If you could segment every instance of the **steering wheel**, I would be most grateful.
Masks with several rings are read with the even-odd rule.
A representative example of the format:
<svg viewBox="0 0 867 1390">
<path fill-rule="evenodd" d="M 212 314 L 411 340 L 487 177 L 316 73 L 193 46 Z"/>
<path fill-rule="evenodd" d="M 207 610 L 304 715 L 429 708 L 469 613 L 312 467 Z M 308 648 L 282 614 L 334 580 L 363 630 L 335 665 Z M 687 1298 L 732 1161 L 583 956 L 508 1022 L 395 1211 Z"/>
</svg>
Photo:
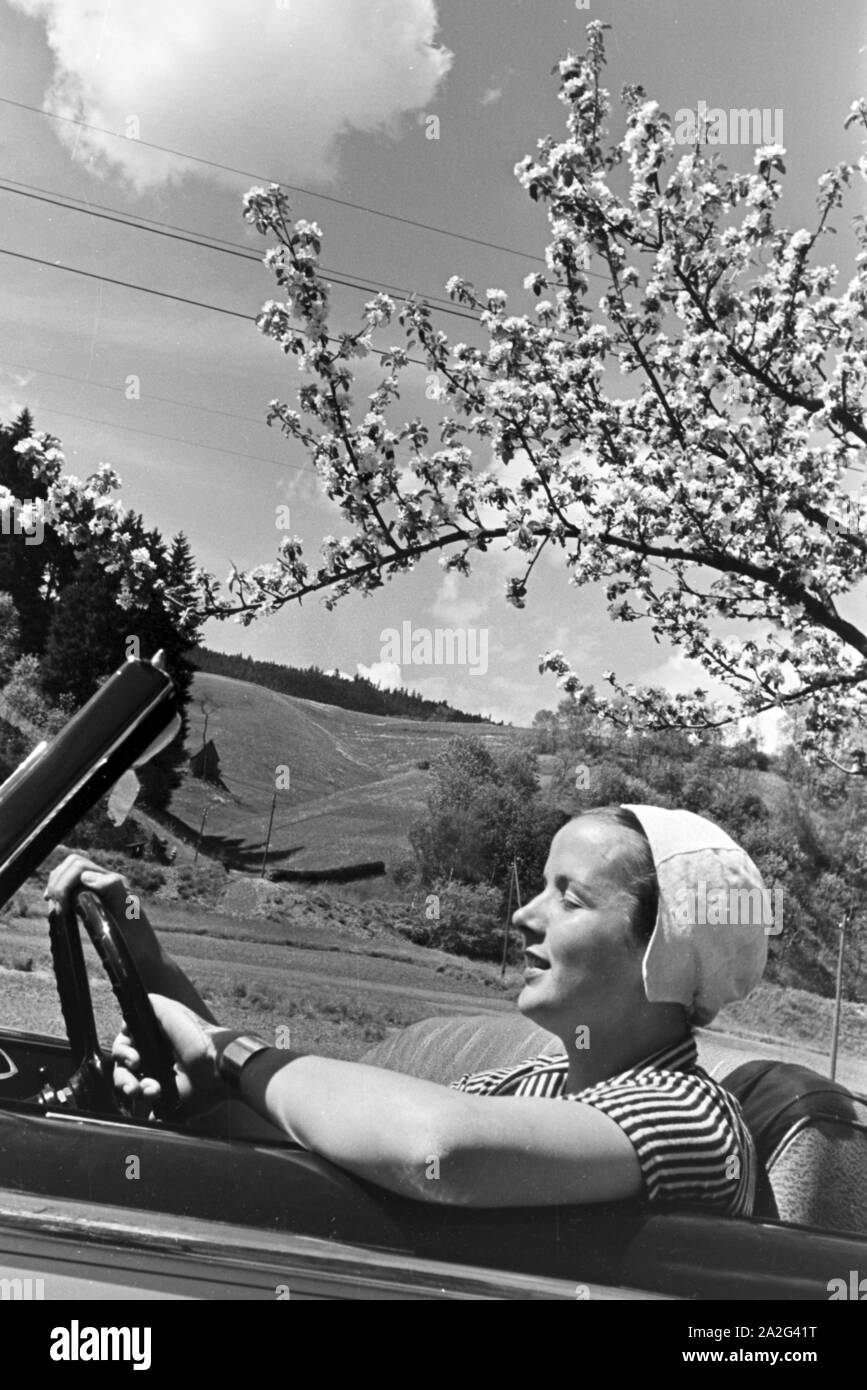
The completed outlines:
<svg viewBox="0 0 867 1390">
<path fill-rule="evenodd" d="M 149 1106 L 158 1118 L 170 1118 L 180 1107 L 171 1048 L 159 1025 L 145 987 L 117 919 L 93 893 L 81 889 L 65 909 L 54 908 L 49 915 L 50 942 L 58 992 L 75 1068 L 65 1087 L 58 1091 L 48 1083 L 38 1098 L 44 1103 L 100 1110 L 132 1117 L 136 1106 L 125 1101 L 113 1085 L 111 1062 L 104 1055 L 99 1042 L 81 938 L 79 922 L 85 927 L 106 972 L 125 1021 L 141 1058 L 143 1074 L 157 1080 L 162 1091 L 157 1103 Z"/>
</svg>

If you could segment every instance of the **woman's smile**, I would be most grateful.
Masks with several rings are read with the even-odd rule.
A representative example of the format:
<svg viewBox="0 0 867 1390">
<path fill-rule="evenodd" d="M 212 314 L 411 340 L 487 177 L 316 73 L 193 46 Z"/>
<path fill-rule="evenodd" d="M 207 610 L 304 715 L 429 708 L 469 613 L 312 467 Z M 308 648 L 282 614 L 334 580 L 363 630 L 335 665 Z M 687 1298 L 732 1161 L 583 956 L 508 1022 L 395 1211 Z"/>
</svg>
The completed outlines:
<svg viewBox="0 0 867 1390">
<path fill-rule="evenodd" d="M 525 948 L 525 961 L 524 980 L 529 981 L 543 974 L 551 968 L 551 962 L 541 955 L 533 948 Z"/>
</svg>

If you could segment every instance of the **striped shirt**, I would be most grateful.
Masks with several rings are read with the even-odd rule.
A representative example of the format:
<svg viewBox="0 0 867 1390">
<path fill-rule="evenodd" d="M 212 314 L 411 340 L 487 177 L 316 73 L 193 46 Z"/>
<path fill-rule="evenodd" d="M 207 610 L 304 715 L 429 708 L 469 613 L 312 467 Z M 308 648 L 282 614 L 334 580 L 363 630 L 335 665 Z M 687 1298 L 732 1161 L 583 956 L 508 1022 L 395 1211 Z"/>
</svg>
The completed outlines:
<svg viewBox="0 0 867 1390">
<path fill-rule="evenodd" d="M 737 1102 L 698 1065 L 696 1041 L 690 1032 L 684 1039 L 654 1054 L 631 1069 L 567 1096 L 568 1059 L 566 1054 L 543 1055 L 511 1067 L 463 1076 L 452 1087 L 469 1094 L 492 1096 L 506 1095 L 574 1100 L 594 1107 L 614 1119 L 630 1140 L 636 1152 L 644 1182 L 644 1196 L 651 1202 L 709 1206 L 730 1215 L 749 1216 L 754 1206 L 757 1162 L 754 1145 Z"/>
</svg>

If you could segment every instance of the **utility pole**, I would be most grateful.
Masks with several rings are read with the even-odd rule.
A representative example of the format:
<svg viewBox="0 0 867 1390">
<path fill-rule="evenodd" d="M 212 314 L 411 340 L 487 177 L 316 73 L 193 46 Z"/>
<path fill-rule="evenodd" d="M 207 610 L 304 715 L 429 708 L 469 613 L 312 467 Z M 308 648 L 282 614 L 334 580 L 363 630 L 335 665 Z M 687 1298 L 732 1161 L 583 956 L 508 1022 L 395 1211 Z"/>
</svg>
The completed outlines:
<svg viewBox="0 0 867 1390">
<path fill-rule="evenodd" d="M 510 924 L 512 909 L 512 904 L 514 877 L 513 872 L 510 872 L 509 877 L 508 897 L 505 924 L 504 942 L 501 966 L 501 979 L 505 976 L 508 952 Z"/>
<path fill-rule="evenodd" d="M 202 750 L 206 746 L 207 736 L 207 731 L 209 719 L 209 711 L 205 700 L 202 700 L 199 706 L 202 712 L 204 721 L 202 735 Z"/>
<path fill-rule="evenodd" d="M 196 867 L 205 825 L 211 805 L 209 801 L 205 807 L 203 814 L 197 839 L 193 868 Z"/>
<path fill-rule="evenodd" d="M 266 871 L 267 862 L 270 846 L 270 842 L 277 799 L 277 794 L 275 790 L 272 799 L 268 828 L 260 875 L 260 878 L 264 879 Z"/>
<path fill-rule="evenodd" d="M 842 991 L 845 937 L 850 918 L 850 910 L 846 909 L 841 919 L 836 980 L 835 1010 L 831 1048 L 830 1069 L 830 1079 L 835 1080 L 842 1004 Z"/>
<path fill-rule="evenodd" d="M 510 875 L 503 952 L 501 967 L 501 977 L 505 976 L 508 954 L 512 910 L 513 888 L 518 907 L 522 906 L 518 877 L 516 859 L 513 857 Z"/>
</svg>

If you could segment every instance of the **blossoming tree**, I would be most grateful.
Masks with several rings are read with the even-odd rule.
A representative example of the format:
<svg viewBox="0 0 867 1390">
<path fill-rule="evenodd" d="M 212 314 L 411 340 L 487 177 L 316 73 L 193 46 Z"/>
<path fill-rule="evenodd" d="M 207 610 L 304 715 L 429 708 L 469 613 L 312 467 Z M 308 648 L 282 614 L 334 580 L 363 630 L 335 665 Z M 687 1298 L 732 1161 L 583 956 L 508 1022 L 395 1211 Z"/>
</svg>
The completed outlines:
<svg viewBox="0 0 867 1390">
<path fill-rule="evenodd" d="M 604 24 L 589 24 L 587 51 L 559 63 L 560 95 L 568 114 L 565 140 L 544 139 L 516 171 L 530 197 L 546 205 L 551 234 L 544 270 L 527 276 L 532 312 L 512 313 L 502 290 L 481 295 L 457 276 L 447 286 L 453 299 L 477 311 L 487 347 L 450 343 L 423 302 L 398 306 L 382 293 L 367 303 L 358 332 L 329 332 L 329 287 L 318 270 L 322 234 L 316 223 L 294 222 L 279 186 L 250 192 L 244 216 L 276 244 L 265 256 L 283 296 L 264 305 L 257 324 L 308 374 L 295 410 L 273 401 L 268 418 L 309 451 L 325 491 L 343 513 L 349 534 L 325 539 L 318 564 L 307 564 L 299 537 L 286 537 L 274 562 L 210 586 L 210 610 L 249 620 L 321 590 L 330 606 L 349 591 L 370 592 L 435 551 L 443 568 L 463 573 L 496 542 L 510 546 L 516 561 L 506 598 L 521 607 L 534 566 L 545 547 L 561 550 L 573 584 L 605 583 L 611 617 L 627 623 L 640 617 L 732 691 L 728 704 L 621 684 L 609 673 L 613 697 L 594 706 L 628 726 L 707 728 L 775 707 L 803 707 L 805 747 L 838 746 L 867 713 L 867 634 L 839 609 L 867 572 L 867 500 L 852 509 L 850 481 L 864 461 L 867 322 L 867 234 L 863 217 L 854 218 L 857 252 L 854 276 L 836 295 L 837 269 L 813 261 L 855 174 L 867 175 L 867 158 L 839 164 L 818 181 L 818 210 L 812 230 L 777 227 L 775 213 L 786 173 L 781 146 L 759 148 L 751 174 L 730 174 L 703 142 L 678 147 L 669 117 L 636 85 L 623 89 L 624 127 L 619 141 L 609 143 L 610 98 L 602 83 Z M 420 349 L 444 411 L 435 432 L 419 417 L 397 421 L 401 376 Z M 362 408 L 353 403 L 354 363 L 395 318 L 405 329 L 405 341 L 382 355 L 383 377 Z M 541 661 L 571 693 L 583 689 L 563 652 L 548 652 Z M 867 125 L 867 100 L 854 103 L 845 125 Z M 590 267 L 606 281 L 601 300 L 587 271 Z"/>
</svg>

